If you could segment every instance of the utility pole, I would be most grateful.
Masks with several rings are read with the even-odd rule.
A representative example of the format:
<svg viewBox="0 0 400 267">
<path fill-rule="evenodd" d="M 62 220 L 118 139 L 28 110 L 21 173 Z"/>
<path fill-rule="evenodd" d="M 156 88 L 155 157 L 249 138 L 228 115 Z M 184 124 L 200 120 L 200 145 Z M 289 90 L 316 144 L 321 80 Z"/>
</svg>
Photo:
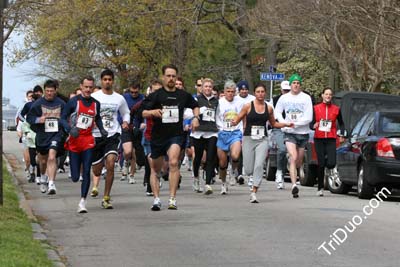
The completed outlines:
<svg viewBox="0 0 400 267">
<path fill-rule="evenodd" d="M 8 0 L 0 0 L 0 98 L 2 102 L 3 94 L 3 61 L 4 33 L 4 25 L 3 10 L 8 7 Z M 3 159 L 1 159 L 0 162 L 0 206 L 3 206 Z M 3 154 L 3 122 L 2 125 L 0 129 L 0 152 L 2 156 Z M 0 119 L 2 123 L 3 119 L 2 110 L 0 113 Z"/>
</svg>

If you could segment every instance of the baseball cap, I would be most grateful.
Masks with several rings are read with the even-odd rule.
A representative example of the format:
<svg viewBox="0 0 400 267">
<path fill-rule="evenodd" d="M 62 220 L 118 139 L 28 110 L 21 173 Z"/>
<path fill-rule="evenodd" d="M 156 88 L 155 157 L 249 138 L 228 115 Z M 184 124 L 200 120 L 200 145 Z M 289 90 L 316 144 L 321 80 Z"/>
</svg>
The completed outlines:
<svg viewBox="0 0 400 267">
<path fill-rule="evenodd" d="M 289 85 L 289 81 L 285 80 L 281 82 L 281 89 L 284 90 L 291 90 L 291 86 Z"/>
<path fill-rule="evenodd" d="M 243 80 L 237 83 L 237 87 L 239 91 L 242 89 L 250 90 L 249 89 L 249 85 L 247 81 Z"/>
</svg>

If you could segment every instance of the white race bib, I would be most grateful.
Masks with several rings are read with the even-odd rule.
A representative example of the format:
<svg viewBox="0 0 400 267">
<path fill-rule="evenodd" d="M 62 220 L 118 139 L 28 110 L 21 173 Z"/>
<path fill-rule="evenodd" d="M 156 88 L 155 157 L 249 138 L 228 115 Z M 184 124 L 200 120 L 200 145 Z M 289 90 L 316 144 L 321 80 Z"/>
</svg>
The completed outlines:
<svg viewBox="0 0 400 267">
<path fill-rule="evenodd" d="M 233 130 L 235 126 L 233 125 L 232 124 L 232 120 L 224 120 L 223 123 L 223 130 L 229 131 Z"/>
<path fill-rule="evenodd" d="M 175 123 L 179 122 L 179 111 L 178 106 L 163 106 L 162 112 L 163 110 L 162 117 L 162 123 Z"/>
<path fill-rule="evenodd" d="M 82 114 L 79 114 L 76 125 L 77 128 L 83 129 L 87 129 L 92 126 L 93 120 L 93 116 L 91 116 L 86 114 L 80 113 Z"/>
<path fill-rule="evenodd" d="M 300 117 L 301 113 L 299 112 L 291 112 L 288 114 L 289 116 L 290 121 L 297 121 Z"/>
<path fill-rule="evenodd" d="M 255 140 L 257 140 L 262 139 L 265 135 L 265 127 L 261 126 L 252 126 L 251 129 L 251 138 Z"/>
<path fill-rule="evenodd" d="M 56 118 L 46 118 L 45 121 L 45 132 L 57 132 L 59 131 L 58 126 L 58 119 Z"/>
<path fill-rule="evenodd" d="M 215 122 L 215 110 L 213 109 L 208 108 L 204 111 L 202 119 L 204 121 L 210 121 Z"/>
<path fill-rule="evenodd" d="M 326 132 L 330 132 L 331 130 L 332 125 L 332 121 L 329 120 L 325 120 L 321 119 L 319 125 L 319 131 Z"/>
<path fill-rule="evenodd" d="M 112 129 L 113 125 L 113 120 L 106 119 L 102 119 L 103 127 L 107 130 L 108 130 Z"/>
</svg>

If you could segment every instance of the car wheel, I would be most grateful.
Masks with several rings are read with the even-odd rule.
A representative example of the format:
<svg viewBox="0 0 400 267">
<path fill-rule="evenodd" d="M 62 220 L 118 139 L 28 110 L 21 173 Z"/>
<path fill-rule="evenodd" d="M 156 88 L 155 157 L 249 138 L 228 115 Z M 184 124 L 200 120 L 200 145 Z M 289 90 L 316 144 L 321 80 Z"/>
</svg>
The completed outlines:
<svg viewBox="0 0 400 267">
<path fill-rule="evenodd" d="M 308 162 L 307 153 L 304 158 L 304 176 L 300 175 L 300 184 L 303 186 L 308 186 L 312 187 L 314 186 L 316 181 L 317 175 L 318 166 L 313 164 L 309 164 Z"/>
<path fill-rule="evenodd" d="M 327 184 L 328 189 L 331 193 L 338 194 L 347 194 L 350 190 L 352 186 L 344 183 L 340 180 L 340 176 L 339 173 L 335 167 L 333 170 L 333 175 L 327 175 L 327 181 L 326 186 Z"/>
<path fill-rule="evenodd" d="M 269 181 L 275 181 L 275 178 L 277 169 L 276 167 L 272 167 L 271 165 L 270 158 L 268 158 L 266 164 L 266 180 Z"/>
<path fill-rule="evenodd" d="M 374 187 L 369 185 L 368 182 L 368 174 L 369 173 L 365 172 L 365 168 L 364 163 L 362 163 L 359 169 L 358 176 L 357 189 L 358 197 L 361 199 L 369 199 L 374 196 L 373 195 L 374 191 Z"/>
</svg>

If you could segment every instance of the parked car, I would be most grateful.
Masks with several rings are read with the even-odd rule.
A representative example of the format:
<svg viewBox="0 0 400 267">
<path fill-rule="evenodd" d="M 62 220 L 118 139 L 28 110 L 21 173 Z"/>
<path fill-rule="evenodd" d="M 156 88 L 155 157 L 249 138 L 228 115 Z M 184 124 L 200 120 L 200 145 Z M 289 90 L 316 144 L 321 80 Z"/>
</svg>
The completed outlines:
<svg viewBox="0 0 400 267">
<path fill-rule="evenodd" d="M 390 94 L 363 92 L 354 92 L 345 91 L 334 94 L 333 102 L 340 107 L 345 127 L 346 132 L 350 133 L 360 118 L 368 112 L 390 110 L 398 110 L 400 102 L 400 96 L 388 95 Z M 306 147 L 306 151 L 304 161 L 304 177 L 300 177 L 300 183 L 304 186 L 314 186 L 317 181 L 317 171 L 318 165 L 316 153 L 313 141 L 313 131 L 311 131 L 309 142 Z M 274 180 L 276 171 L 276 146 L 273 139 L 273 135 L 270 138 L 270 147 L 269 154 L 266 165 L 267 166 L 266 171 L 267 180 Z M 328 189 L 328 185 L 330 177 L 326 177 L 325 189 Z"/>
<path fill-rule="evenodd" d="M 361 118 L 352 131 L 349 139 L 338 147 L 337 152 L 337 169 L 338 177 L 329 180 L 328 189 L 333 193 L 347 193 L 355 184 L 357 187 L 357 193 L 360 198 L 371 198 L 376 190 L 385 187 L 390 190 L 394 188 L 400 188 L 400 112 L 392 111 L 379 111 L 368 113 Z"/>
</svg>

